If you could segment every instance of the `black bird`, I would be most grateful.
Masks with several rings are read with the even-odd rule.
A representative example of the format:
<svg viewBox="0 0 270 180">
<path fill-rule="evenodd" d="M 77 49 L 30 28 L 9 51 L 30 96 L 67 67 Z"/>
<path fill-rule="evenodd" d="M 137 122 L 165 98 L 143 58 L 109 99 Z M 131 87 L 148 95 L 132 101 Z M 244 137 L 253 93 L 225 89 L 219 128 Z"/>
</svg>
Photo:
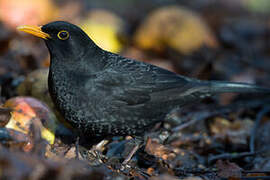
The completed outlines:
<svg viewBox="0 0 270 180">
<path fill-rule="evenodd" d="M 203 81 L 182 76 L 156 66 L 142 62 L 126 58 L 116 54 L 103 50 L 92 41 L 83 30 L 76 26 L 67 22 L 57 21 L 41 26 L 21 26 L 17 29 L 34 35 L 44 39 L 50 53 L 51 61 L 48 81 L 50 93 L 54 102 L 64 117 L 73 127 L 81 132 L 86 137 L 105 137 L 117 135 L 142 135 L 157 122 L 161 122 L 170 110 L 201 99 L 220 93 L 230 92 L 247 93 L 270 93 L 270 89 L 250 84 L 213 81 Z"/>
</svg>

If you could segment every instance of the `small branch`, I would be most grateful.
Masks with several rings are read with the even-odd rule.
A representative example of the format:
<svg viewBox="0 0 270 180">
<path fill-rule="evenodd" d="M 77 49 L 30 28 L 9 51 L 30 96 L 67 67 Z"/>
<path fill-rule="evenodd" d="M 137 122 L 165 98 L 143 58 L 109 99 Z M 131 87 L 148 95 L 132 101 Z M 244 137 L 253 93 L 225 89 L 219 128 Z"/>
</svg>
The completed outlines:
<svg viewBox="0 0 270 180">
<path fill-rule="evenodd" d="M 270 110 L 270 106 L 267 106 L 263 108 L 257 115 L 256 119 L 252 132 L 251 131 L 251 136 L 249 145 L 250 149 L 250 152 L 254 152 L 255 150 L 255 140 L 257 132 L 257 130 L 259 127 L 261 121 L 265 114 L 266 115 Z"/>
</svg>

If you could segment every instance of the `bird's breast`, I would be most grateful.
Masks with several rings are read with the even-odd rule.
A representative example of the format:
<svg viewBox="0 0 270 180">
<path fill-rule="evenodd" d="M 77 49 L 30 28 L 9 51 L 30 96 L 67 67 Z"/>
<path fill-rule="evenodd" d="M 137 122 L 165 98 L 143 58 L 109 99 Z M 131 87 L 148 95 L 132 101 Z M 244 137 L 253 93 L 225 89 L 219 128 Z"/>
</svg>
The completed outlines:
<svg viewBox="0 0 270 180">
<path fill-rule="evenodd" d="M 64 72 L 60 70 L 56 71 L 52 71 L 50 70 L 48 79 L 48 83 L 49 91 L 53 101 L 64 117 L 69 121 L 75 121 L 74 117 L 77 117 L 75 116 L 76 110 L 81 107 L 79 106 L 82 104 L 77 97 L 80 92 L 79 88 L 76 84 L 76 80 L 75 80 L 71 78 Z"/>
</svg>

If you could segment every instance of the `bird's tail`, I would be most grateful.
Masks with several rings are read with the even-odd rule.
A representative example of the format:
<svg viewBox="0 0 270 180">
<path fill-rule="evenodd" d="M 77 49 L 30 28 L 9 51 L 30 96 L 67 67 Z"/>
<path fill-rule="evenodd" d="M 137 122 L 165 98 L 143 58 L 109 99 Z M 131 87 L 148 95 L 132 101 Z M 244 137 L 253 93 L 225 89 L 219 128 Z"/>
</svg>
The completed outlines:
<svg viewBox="0 0 270 180">
<path fill-rule="evenodd" d="M 166 101 L 168 101 L 168 97 L 170 97 L 169 103 L 176 103 L 174 104 L 181 105 L 190 103 L 193 101 L 197 101 L 204 98 L 213 96 L 214 95 L 222 93 L 262 93 L 269 94 L 270 96 L 270 88 L 267 88 L 251 84 L 245 83 L 223 82 L 225 81 L 205 81 L 193 79 L 189 81 L 191 82 L 181 87 L 181 89 L 176 93 L 171 93 L 166 96 Z M 164 98 L 164 96 L 160 96 L 160 98 Z"/>
<path fill-rule="evenodd" d="M 252 84 L 244 83 L 225 82 L 221 81 L 202 81 L 202 83 L 205 88 L 202 89 L 204 89 L 206 93 L 214 94 L 221 93 L 269 93 L 270 95 L 270 88 L 263 87 Z"/>
</svg>

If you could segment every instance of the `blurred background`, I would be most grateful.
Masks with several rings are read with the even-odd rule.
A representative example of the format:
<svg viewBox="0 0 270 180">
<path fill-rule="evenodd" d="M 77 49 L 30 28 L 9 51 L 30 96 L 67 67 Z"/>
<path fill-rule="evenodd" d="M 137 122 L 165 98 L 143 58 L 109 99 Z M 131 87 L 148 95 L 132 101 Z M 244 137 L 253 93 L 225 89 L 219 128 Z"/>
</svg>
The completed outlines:
<svg viewBox="0 0 270 180">
<path fill-rule="evenodd" d="M 48 68 L 50 63 L 48 51 L 43 41 L 25 33 L 16 32 L 16 27 L 20 25 L 43 25 L 49 22 L 59 20 L 69 21 L 83 28 L 92 39 L 103 49 L 162 67 L 183 75 L 209 80 L 221 80 L 253 83 L 270 88 L 270 0 L 164 0 L 70 0 L 0 0 L 0 140 L 0 158 L 10 163 L 14 161 L 9 154 L 2 149 L 2 145 L 25 152 L 34 152 L 40 156 L 46 153 L 46 157 L 63 162 L 63 172 L 69 171 L 76 173 L 77 164 L 72 164 L 68 170 L 63 159 L 57 157 L 62 150 L 66 159 L 75 158 L 75 150 L 68 154 L 70 148 L 57 137 L 67 135 L 72 136 L 72 133 L 66 133 L 58 121 L 64 122 L 61 116 L 54 107 L 49 95 L 47 84 Z M 254 140 L 252 145 L 248 141 L 256 136 L 260 149 L 266 145 L 269 151 L 270 137 L 269 98 L 263 96 L 254 100 L 248 95 L 239 98 L 234 94 L 224 94 L 188 108 L 173 122 L 169 122 L 164 125 L 167 134 L 158 133 L 155 141 L 148 141 L 148 146 L 145 151 L 151 155 L 168 160 L 173 164 L 169 168 L 205 166 L 212 163 L 219 159 L 221 153 L 234 152 L 254 152 Z M 270 169 L 270 160 L 269 155 L 263 160 L 258 155 L 255 159 L 243 157 L 237 163 L 243 168 Z M 143 153 L 139 166 L 147 169 L 148 174 L 164 172 L 157 160 L 146 159 Z M 35 124 L 40 128 L 42 138 L 53 146 L 40 147 L 39 134 L 30 129 Z M 264 119 L 261 132 L 250 134 L 256 120 Z M 34 169 L 37 163 L 45 162 L 24 157 L 22 161 Z M 187 131 L 183 132 L 181 124 L 183 119 L 187 122 L 194 122 L 185 126 Z M 6 166 L 7 170 L 13 168 L 19 172 L 25 170 L 19 166 Z M 110 150 L 114 146 L 109 146 L 105 152 L 110 158 Z M 208 159 L 211 154 L 218 157 Z M 160 171 L 153 170 L 160 166 Z M 221 107 L 216 105 L 228 105 Z"/>
</svg>

